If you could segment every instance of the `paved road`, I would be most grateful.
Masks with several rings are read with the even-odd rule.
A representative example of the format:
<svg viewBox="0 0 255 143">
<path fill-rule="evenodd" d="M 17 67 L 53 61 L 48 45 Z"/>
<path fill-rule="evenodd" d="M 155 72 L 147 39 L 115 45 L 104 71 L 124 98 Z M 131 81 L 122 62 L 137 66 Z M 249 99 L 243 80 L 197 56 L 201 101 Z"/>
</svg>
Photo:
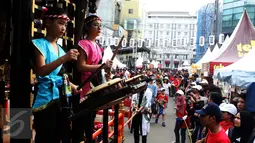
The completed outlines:
<svg viewBox="0 0 255 143">
<path fill-rule="evenodd" d="M 155 119 L 153 118 L 151 121 L 151 128 L 149 136 L 148 134 L 148 139 L 147 143 L 172 143 L 172 141 L 175 141 L 174 131 L 175 121 L 174 106 L 174 102 L 171 97 L 169 100 L 166 117 L 166 127 L 162 127 L 161 124 L 161 117 L 158 124 L 156 124 L 154 123 Z M 130 133 L 128 128 L 126 128 L 125 131 L 125 143 L 134 143 L 133 134 Z M 187 137 L 186 142 L 187 143 L 189 143 L 189 139 Z"/>
</svg>

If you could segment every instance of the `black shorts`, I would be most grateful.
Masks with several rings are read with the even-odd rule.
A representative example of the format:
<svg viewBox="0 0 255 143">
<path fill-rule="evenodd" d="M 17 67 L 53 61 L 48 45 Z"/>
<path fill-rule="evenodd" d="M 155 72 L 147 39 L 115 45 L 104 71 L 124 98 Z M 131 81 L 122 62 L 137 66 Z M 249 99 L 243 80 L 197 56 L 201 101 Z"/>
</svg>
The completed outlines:
<svg viewBox="0 0 255 143">
<path fill-rule="evenodd" d="M 67 116 L 64 116 L 64 115 L 60 108 L 59 102 L 55 102 L 47 108 L 37 112 L 33 113 L 34 117 L 34 128 L 36 132 L 35 141 L 37 143 L 60 143 L 61 139 L 63 143 L 66 142 L 70 141 L 70 123 L 67 119 Z"/>
</svg>

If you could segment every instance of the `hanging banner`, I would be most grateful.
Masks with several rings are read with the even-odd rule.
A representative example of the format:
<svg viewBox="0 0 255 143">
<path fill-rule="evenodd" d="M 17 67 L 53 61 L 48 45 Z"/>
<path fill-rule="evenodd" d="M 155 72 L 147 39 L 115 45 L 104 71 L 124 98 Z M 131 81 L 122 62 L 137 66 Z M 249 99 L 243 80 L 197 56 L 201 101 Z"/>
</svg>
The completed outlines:
<svg viewBox="0 0 255 143">
<path fill-rule="evenodd" d="M 106 46 L 110 46 L 111 44 L 111 37 L 107 37 L 106 40 L 107 38 L 106 42 Z"/>
<path fill-rule="evenodd" d="M 127 39 L 125 37 L 122 42 L 122 47 L 126 47 L 127 41 Z"/>
<path fill-rule="evenodd" d="M 214 35 L 210 35 L 209 38 L 209 45 L 211 45 L 211 46 L 215 44 L 215 36 Z"/>
<path fill-rule="evenodd" d="M 219 37 L 219 44 L 223 44 L 225 40 L 224 37 L 225 37 L 224 34 L 220 34 Z"/>
<path fill-rule="evenodd" d="M 134 47 L 135 40 L 134 39 L 130 39 L 129 45 L 130 47 Z"/>
<path fill-rule="evenodd" d="M 199 41 L 199 46 L 204 46 L 205 42 L 205 37 L 204 36 L 200 36 Z"/>
<path fill-rule="evenodd" d="M 100 36 L 99 39 L 99 45 L 100 43 L 103 47 L 104 46 L 104 42 L 105 38 L 102 36 Z"/>
<path fill-rule="evenodd" d="M 119 42 L 120 39 L 116 37 L 114 39 L 114 46 L 118 46 Z"/>
</svg>

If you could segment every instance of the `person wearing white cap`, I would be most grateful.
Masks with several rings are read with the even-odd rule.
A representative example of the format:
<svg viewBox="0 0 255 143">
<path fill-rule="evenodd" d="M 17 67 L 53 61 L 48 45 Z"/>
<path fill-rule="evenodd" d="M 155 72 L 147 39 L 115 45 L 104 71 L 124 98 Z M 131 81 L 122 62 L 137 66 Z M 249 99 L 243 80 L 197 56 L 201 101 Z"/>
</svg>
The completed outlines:
<svg viewBox="0 0 255 143">
<path fill-rule="evenodd" d="M 176 93 L 176 108 L 175 106 L 176 112 L 176 122 L 174 130 L 175 134 L 175 143 L 180 143 L 180 133 L 178 132 L 181 132 L 181 143 L 185 143 L 186 137 L 186 131 L 187 127 L 183 121 L 183 118 L 186 114 L 187 116 L 186 104 L 185 95 L 184 97 L 184 92 L 182 90 L 178 90 Z"/>
<path fill-rule="evenodd" d="M 207 80 L 205 79 L 204 79 L 199 83 L 202 85 L 208 85 L 209 84 Z"/>
<path fill-rule="evenodd" d="M 226 132 L 229 128 L 233 127 L 233 120 L 235 116 L 237 113 L 237 108 L 234 106 L 236 105 L 223 103 L 220 105 L 220 109 L 222 114 L 222 122 L 221 120 L 220 124 L 224 129 Z"/>
</svg>

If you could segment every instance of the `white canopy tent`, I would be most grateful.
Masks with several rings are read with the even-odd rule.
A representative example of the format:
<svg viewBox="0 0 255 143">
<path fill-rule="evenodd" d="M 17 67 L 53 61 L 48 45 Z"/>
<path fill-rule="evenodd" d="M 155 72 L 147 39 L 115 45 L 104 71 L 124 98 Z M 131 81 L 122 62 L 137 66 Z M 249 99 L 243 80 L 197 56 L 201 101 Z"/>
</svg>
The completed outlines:
<svg viewBox="0 0 255 143">
<path fill-rule="evenodd" d="M 190 64 L 186 59 L 183 64 L 183 66 L 190 66 Z"/>
<path fill-rule="evenodd" d="M 135 65 L 137 66 L 135 67 L 141 68 L 143 64 L 143 57 L 139 57 L 136 61 Z"/>
<path fill-rule="evenodd" d="M 201 68 L 203 63 L 205 62 L 203 61 L 207 61 L 207 59 L 211 57 L 212 53 L 210 49 L 209 47 L 204 55 L 204 56 L 195 64 L 199 66 L 199 70 Z"/>
<path fill-rule="evenodd" d="M 219 50 L 218 53 L 216 50 L 215 52 L 210 60 L 205 62 L 206 63 L 210 62 L 216 59 L 226 50 L 228 46 L 231 41 L 229 36 L 227 35 L 226 39 L 225 40 L 225 41 L 220 48 L 217 46 Z"/>
<path fill-rule="evenodd" d="M 150 63 L 152 64 L 154 68 L 158 68 L 159 62 L 158 61 L 154 61 L 154 60 Z"/>
<path fill-rule="evenodd" d="M 255 61 L 255 48 L 253 48 L 247 55 L 234 63 L 221 69 L 216 70 L 215 72 L 228 72 L 236 70 L 239 70 L 247 72 L 255 72 L 255 66 L 253 66 L 253 62 Z"/>
<path fill-rule="evenodd" d="M 228 46 L 230 41 L 229 40 L 229 36 L 227 36 L 224 43 L 222 45 L 220 49 L 219 46 L 216 44 L 213 50 L 210 54 L 207 55 L 207 53 L 209 49 L 209 47 L 206 53 L 196 64 L 199 65 L 199 69 L 201 68 L 203 63 L 207 63 L 218 58 L 226 49 Z"/>
<path fill-rule="evenodd" d="M 207 63 L 214 59 L 216 57 L 217 57 L 220 52 L 220 50 L 217 44 L 216 44 L 211 54 L 211 56 L 204 60 L 202 64 L 205 63 Z"/>
<path fill-rule="evenodd" d="M 112 50 L 109 45 L 104 51 L 103 62 L 105 62 L 110 59 L 112 59 L 110 58 L 114 55 L 113 54 Z M 123 68 L 128 67 L 126 65 L 122 63 L 115 57 L 113 61 L 113 66 L 112 66 L 115 70 L 118 66 L 118 68 Z"/>
</svg>

